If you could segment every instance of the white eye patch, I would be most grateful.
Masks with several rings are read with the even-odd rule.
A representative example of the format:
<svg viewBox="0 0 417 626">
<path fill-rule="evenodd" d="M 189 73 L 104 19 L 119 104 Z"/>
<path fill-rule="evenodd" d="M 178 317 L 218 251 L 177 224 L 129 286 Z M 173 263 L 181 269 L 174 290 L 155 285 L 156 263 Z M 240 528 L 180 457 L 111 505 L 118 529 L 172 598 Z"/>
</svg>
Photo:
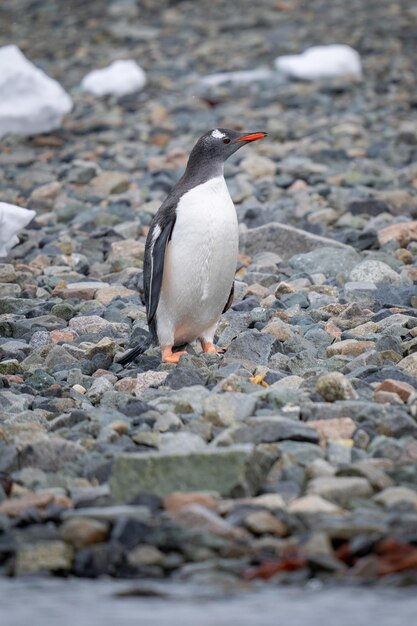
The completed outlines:
<svg viewBox="0 0 417 626">
<path fill-rule="evenodd" d="M 221 130 L 215 129 L 211 134 L 212 137 L 220 139 L 225 137 L 225 134 L 220 131 Z"/>
</svg>

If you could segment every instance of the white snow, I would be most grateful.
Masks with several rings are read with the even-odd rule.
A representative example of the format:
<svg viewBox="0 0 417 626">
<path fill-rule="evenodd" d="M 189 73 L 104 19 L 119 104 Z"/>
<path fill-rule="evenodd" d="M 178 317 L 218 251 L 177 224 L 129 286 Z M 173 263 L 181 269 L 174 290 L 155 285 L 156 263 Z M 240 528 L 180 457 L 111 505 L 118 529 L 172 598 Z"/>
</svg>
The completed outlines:
<svg viewBox="0 0 417 626">
<path fill-rule="evenodd" d="M 122 96 L 139 91 L 146 85 L 146 75 L 143 69 L 133 60 L 120 60 L 112 62 L 108 67 L 101 69 L 92 71 L 84 77 L 81 83 L 81 88 L 97 96 L 111 95 Z"/>
<path fill-rule="evenodd" d="M 316 80 L 322 78 L 327 78 L 350 75 L 356 77 L 362 77 L 362 71 L 361 61 L 359 53 L 348 45 L 334 44 L 335 45 L 315 46 L 307 49 L 302 54 L 281 56 L 275 59 L 275 65 L 277 69 L 292 77 L 303 80 Z"/>
<path fill-rule="evenodd" d="M 0 137 L 8 133 L 27 135 L 47 132 L 60 126 L 64 115 L 72 109 L 72 100 L 57 81 L 50 78 L 41 70 L 32 64 L 15 45 L 9 45 L 0 48 Z"/>
<path fill-rule="evenodd" d="M 227 82 L 240 83 L 249 83 L 257 81 L 267 80 L 273 76 L 274 72 L 268 69 L 262 68 L 258 69 L 217 73 L 205 76 L 200 79 L 201 83 L 208 86 L 216 86 Z"/>
<path fill-rule="evenodd" d="M 11 248 L 19 242 L 17 235 L 17 233 L 27 225 L 35 216 L 35 211 L 2 202 L 0 202 L 0 257 L 6 256 Z"/>
</svg>

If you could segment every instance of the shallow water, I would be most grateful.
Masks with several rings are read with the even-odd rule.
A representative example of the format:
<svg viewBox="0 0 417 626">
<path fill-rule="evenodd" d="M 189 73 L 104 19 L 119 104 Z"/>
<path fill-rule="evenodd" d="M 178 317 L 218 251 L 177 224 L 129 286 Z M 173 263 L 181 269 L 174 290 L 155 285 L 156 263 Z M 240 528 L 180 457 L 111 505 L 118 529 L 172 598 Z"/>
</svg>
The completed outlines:
<svg viewBox="0 0 417 626">
<path fill-rule="evenodd" d="M 155 588 L 162 593 L 162 597 L 119 597 L 117 593 L 138 588 L 145 589 L 149 588 L 146 584 L 106 581 L 21 579 L 17 580 L 0 580 L 0 626 L 219 626 L 332 626 L 406 626 L 415 623 L 417 611 L 417 598 L 413 590 L 358 588 L 302 588 L 264 587 L 248 592 L 234 592 L 231 596 L 211 589 L 211 594 L 202 595 L 201 588 L 189 585 L 161 586 Z"/>
</svg>

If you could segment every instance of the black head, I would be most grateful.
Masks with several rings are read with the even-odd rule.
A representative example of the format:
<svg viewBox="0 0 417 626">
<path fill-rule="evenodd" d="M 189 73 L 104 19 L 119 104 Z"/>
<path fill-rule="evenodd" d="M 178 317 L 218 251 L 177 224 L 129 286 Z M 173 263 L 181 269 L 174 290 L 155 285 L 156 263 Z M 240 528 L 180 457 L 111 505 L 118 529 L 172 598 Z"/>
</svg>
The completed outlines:
<svg viewBox="0 0 417 626">
<path fill-rule="evenodd" d="M 240 148 L 249 143 L 265 137 L 268 133 L 264 132 L 240 133 L 233 130 L 222 128 L 216 128 L 205 133 L 196 143 L 191 153 L 188 161 L 186 174 L 190 175 L 203 172 L 205 180 L 222 174 L 225 161 Z"/>
</svg>

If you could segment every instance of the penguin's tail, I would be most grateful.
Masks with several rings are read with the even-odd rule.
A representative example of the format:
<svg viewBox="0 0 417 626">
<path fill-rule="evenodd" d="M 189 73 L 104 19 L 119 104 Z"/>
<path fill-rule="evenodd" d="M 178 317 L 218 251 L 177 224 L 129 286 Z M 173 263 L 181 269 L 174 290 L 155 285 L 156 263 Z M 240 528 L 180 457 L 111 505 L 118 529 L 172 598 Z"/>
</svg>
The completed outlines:
<svg viewBox="0 0 417 626">
<path fill-rule="evenodd" d="M 128 363 L 132 361 L 138 356 L 142 354 L 154 343 L 152 335 L 146 337 L 142 337 L 138 344 L 133 348 L 125 353 L 117 362 L 123 366 L 127 365 Z"/>
</svg>

